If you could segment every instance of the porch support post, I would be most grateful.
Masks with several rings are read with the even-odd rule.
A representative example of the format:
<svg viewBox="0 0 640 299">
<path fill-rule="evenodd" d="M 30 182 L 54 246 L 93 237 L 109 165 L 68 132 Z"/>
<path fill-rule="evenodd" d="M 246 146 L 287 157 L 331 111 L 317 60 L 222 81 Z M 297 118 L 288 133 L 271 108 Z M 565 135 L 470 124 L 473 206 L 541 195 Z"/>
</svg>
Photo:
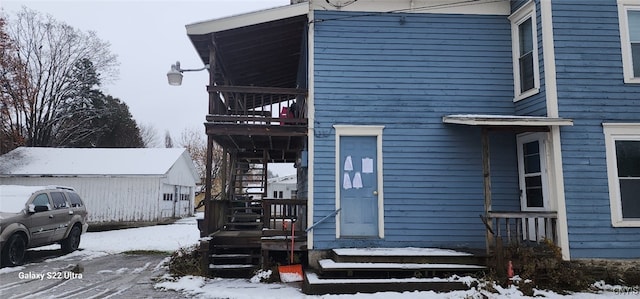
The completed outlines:
<svg viewBox="0 0 640 299">
<path fill-rule="evenodd" d="M 214 207 L 211 194 L 212 190 L 213 148 L 213 140 L 212 135 L 208 134 L 207 135 L 206 171 L 205 178 L 205 213 L 204 218 L 205 220 L 204 235 L 208 236 L 215 231 L 215 219 L 213 209 Z M 215 50 L 212 44 L 210 48 L 209 65 L 209 87 L 215 84 L 215 71 L 216 67 Z M 215 110 L 214 100 L 214 96 L 218 96 L 214 93 L 209 93 L 209 104 L 208 113 L 213 114 Z"/>
<path fill-rule="evenodd" d="M 481 136 L 482 140 L 482 155 L 483 171 L 484 193 L 484 216 L 486 217 L 491 209 L 492 202 L 491 193 L 491 186 L 490 163 L 490 152 L 489 139 L 488 135 L 489 129 L 487 128 L 482 128 Z M 486 246 L 487 254 L 491 253 L 490 252 L 491 244 L 494 244 L 493 236 L 487 228 L 486 233 Z M 488 221 L 487 224 L 489 228 L 493 229 L 492 225 L 492 221 Z"/>
<path fill-rule="evenodd" d="M 222 150 L 222 160 L 221 158 L 222 165 L 220 173 L 221 179 L 221 188 L 222 200 L 226 200 L 228 198 L 226 190 L 227 190 L 229 167 L 228 151 L 227 148 L 223 147 Z"/>
</svg>

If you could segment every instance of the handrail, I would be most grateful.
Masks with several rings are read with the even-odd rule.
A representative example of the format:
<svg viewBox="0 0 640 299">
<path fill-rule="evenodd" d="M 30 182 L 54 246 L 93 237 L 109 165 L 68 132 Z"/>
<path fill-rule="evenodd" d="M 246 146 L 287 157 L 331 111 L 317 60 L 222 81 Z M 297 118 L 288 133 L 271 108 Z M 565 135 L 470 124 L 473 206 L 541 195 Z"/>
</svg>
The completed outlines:
<svg viewBox="0 0 640 299">
<path fill-rule="evenodd" d="M 318 225 L 323 222 L 327 219 L 335 215 L 342 210 L 340 208 L 330 214 L 324 217 L 305 230 L 307 233 Z"/>
</svg>

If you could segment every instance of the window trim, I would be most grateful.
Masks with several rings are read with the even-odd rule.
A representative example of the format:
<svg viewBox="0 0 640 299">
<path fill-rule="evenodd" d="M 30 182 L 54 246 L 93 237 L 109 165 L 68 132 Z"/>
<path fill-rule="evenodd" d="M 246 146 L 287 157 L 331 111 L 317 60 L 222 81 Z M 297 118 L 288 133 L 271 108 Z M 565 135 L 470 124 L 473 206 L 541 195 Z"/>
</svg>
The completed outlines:
<svg viewBox="0 0 640 299">
<path fill-rule="evenodd" d="M 622 57 L 623 69 L 624 83 L 635 84 L 640 84 L 640 76 L 634 77 L 632 54 L 627 12 L 630 10 L 635 10 L 640 11 L 640 1 L 624 0 L 617 0 L 618 7 L 618 11 L 620 36 Z"/>
<path fill-rule="evenodd" d="M 529 1 L 510 16 L 509 19 L 511 23 L 512 51 L 514 88 L 514 102 L 527 98 L 540 92 L 540 72 L 539 63 L 537 23 L 536 8 L 534 1 Z M 520 44 L 519 25 L 531 18 L 532 28 L 533 54 L 532 52 L 533 65 L 534 87 L 523 92 L 521 89 L 520 74 L 520 64 L 519 60 L 520 56 Z"/>
<path fill-rule="evenodd" d="M 628 220 L 624 220 L 622 213 L 621 198 L 620 193 L 616 154 L 615 141 L 623 140 L 640 141 L 640 123 L 602 123 L 605 140 L 606 154 L 606 161 L 608 181 L 610 204 L 612 227 L 640 227 L 640 219 Z"/>
</svg>

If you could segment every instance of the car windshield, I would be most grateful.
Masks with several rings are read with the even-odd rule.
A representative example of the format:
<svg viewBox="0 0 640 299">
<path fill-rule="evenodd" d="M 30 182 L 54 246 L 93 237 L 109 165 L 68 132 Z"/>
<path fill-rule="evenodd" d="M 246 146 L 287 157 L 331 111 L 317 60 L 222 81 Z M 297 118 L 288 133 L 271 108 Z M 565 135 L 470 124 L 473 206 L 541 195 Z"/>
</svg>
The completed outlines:
<svg viewBox="0 0 640 299">
<path fill-rule="evenodd" d="M 27 201 L 33 193 L 43 189 L 43 187 L 35 186 L 26 186 L 4 185 L 0 185 L 0 212 L 11 213 L 18 213 L 24 209 Z"/>
</svg>

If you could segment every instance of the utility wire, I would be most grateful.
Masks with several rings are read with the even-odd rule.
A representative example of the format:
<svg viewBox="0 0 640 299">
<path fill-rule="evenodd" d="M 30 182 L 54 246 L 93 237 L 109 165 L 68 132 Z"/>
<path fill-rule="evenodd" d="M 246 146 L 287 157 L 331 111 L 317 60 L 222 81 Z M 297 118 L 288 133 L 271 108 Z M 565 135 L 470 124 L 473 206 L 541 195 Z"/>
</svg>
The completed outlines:
<svg viewBox="0 0 640 299">
<path fill-rule="evenodd" d="M 379 15 L 397 13 L 411 11 L 421 11 L 447 8 L 464 6 L 472 3 L 482 1 L 480 0 L 465 0 L 458 2 L 452 3 L 448 3 L 429 5 L 419 7 L 402 9 L 394 10 L 383 12 L 377 12 L 366 14 L 341 17 L 326 19 L 315 19 L 310 21 L 309 23 L 316 23 L 328 21 L 341 20 Z M 488 3 L 507 2 L 511 0 L 494 0 L 492 1 L 483 1 L 482 3 Z M 329 0 L 324 0 L 332 6 L 338 8 L 346 6 L 352 4 L 358 0 L 356 0 L 343 6 L 337 6 L 330 3 Z"/>
</svg>

